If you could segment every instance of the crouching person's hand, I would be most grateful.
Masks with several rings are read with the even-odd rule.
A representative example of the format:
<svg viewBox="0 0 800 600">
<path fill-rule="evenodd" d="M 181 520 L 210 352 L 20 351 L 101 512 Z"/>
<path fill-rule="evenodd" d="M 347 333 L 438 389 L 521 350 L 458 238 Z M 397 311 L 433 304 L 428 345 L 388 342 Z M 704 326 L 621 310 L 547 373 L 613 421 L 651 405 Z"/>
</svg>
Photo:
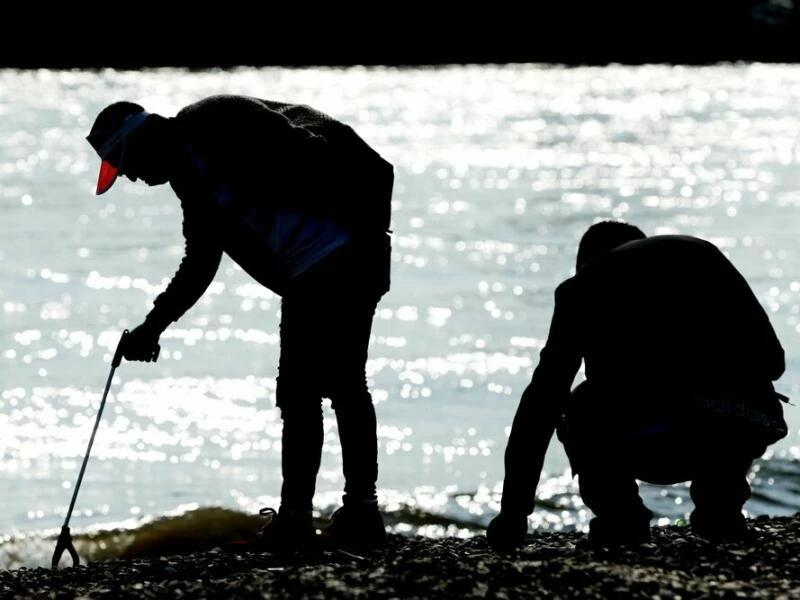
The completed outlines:
<svg viewBox="0 0 800 600">
<path fill-rule="evenodd" d="M 487 540 L 492 549 L 498 552 L 505 552 L 513 550 L 523 545 L 527 533 L 528 525 L 526 516 L 511 516 L 500 512 L 490 523 L 486 531 Z"/>
</svg>

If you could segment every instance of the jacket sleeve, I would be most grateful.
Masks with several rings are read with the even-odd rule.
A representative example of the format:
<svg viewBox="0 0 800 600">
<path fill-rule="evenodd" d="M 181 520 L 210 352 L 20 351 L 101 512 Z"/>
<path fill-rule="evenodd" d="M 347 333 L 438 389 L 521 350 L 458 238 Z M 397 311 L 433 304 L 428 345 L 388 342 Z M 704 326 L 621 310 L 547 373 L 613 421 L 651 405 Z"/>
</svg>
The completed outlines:
<svg viewBox="0 0 800 600">
<path fill-rule="evenodd" d="M 213 229 L 210 217 L 200 208 L 189 202 L 181 201 L 183 212 L 183 234 L 185 241 L 184 255 L 178 268 L 165 289 L 155 300 L 153 308 L 145 319 L 163 331 L 173 322 L 177 320 L 198 301 L 213 280 L 221 261 L 222 247 L 218 240 L 218 233 Z"/>
<path fill-rule="evenodd" d="M 531 381 L 523 393 L 514 418 L 505 454 L 505 475 L 501 505 L 501 512 L 514 516 L 530 515 L 535 507 L 535 495 L 548 446 L 564 408 L 582 359 L 576 335 L 577 316 L 571 302 L 568 281 L 557 288 L 555 295 L 555 306 L 547 339 Z"/>
</svg>

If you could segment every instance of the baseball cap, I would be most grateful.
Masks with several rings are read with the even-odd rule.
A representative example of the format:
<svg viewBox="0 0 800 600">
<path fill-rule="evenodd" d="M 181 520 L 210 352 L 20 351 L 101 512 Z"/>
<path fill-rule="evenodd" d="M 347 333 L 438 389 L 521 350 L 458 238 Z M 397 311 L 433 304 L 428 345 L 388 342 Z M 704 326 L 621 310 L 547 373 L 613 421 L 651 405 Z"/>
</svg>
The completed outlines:
<svg viewBox="0 0 800 600">
<path fill-rule="evenodd" d="M 101 164 L 96 189 L 96 195 L 103 194 L 112 187 L 117 178 L 123 163 L 126 141 L 128 136 L 146 121 L 150 113 L 136 103 L 121 101 L 109 105 L 98 114 L 89 134 L 86 138 L 101 159 Z"/>
</svg>

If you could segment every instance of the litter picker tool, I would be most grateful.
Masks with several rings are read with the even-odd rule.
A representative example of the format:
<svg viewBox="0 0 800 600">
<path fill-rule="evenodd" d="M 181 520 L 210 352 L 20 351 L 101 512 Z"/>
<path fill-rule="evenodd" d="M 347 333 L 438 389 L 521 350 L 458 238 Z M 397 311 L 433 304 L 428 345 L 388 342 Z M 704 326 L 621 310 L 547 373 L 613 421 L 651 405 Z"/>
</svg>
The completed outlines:
<svg viewBox="0 0 800 600">
<path fill-rule="evenodd" d="M 80 562 L 78 554 L 73 544 L 70 532 L 69 523 L 72 514 L 94 440 L 102 415 L 112 380 L 116 369 L 122 363 L 124 343 L 129 332 L 126 328 L 119 341 L 113 358 L 111 367 L 94 426 L 73 493 L 64 524 L 59 535 L 52 559 L 51 566 L 55 570 L 65 550 L 69 553 L 73 562 L 73 566 L 78 566 Z M 157 359 L 160 347 L 156 346 L 153 361 Z"/>
</svg>

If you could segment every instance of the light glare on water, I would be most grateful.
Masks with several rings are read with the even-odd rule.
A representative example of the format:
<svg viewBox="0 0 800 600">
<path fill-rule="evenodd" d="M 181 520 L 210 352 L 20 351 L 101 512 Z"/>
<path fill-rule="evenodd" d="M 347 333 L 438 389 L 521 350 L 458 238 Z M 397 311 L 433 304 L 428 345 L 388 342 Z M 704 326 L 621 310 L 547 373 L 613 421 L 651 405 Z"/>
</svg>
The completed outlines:
<svg viewBox="0 0 800 600">
<path fill-rule="evenodd" d="M 393 287 L 376 312 L 367 371 L 379 418 L 380 500 L 385 511 L 399 515 L 392 528 L 432 535 L 472 535 L 499 510 L 505 441 L 516 406 L 546 339 L 555 285 L 572 273 L 577 240 L 588 225 L 600 218 L 628 219 L 649 233 L 686 233 L 706 237 L 723 249 L 743 272 L 772 319 L 787 352 L 787 371 L 777 388 L 793 398 L 799 395 L 797 336 L 800 331 L 800 282 L 796 212 L 800 199 L 800 67 L 785 65 L 666 66 L 571 68 L 517 65 L 406 69 L 251 69 L 199 72 L 166 69 L 140 72 L 0 71 L 0 370 L 0 478 L 5 488 L 0 523 L 9 536 L 53 531 L 62 524 L 119 336 L 142 319 L 175 270 L 183 254 L 180 208 L 170 189 L 121 180 L 103 197 L 94 196 L 98 162 L 84 138 L 97 112 L 110 101 L 130 98 L 166 115 L 209 93 L 242 93 L 310 104 L 348 122 L 395 165 Z M 72 521 L 75 531 L 166 515 L 182 506 L 218 506 L 249 513 L 279 500 L 281 423 L 274 401 L 280 298 L 256 284 L 226 257 L 203 299 L 164 334 L 158 364 L 123 363 L 116 373 Z M 797 491 L 786 482 L 797 473 L 800 422 L 792 406 L 786 408 L 791 433 L 767 454 L 753 473 L 754 497 L 746 507 L 751 513 L 787 514 L 800 507 Z M 559 445 L 552 444 L 531 526 L 555 529 L 586 526 L 588 517 Z M 326 401 L 324 458 L 315 503 L 321 512 L 338 504 L 343 482 L 335 420 Z M 662 523 L 685 516 L 692 508 L 686 487 L 643 487 L 644 497 Z"/>
</svg>

